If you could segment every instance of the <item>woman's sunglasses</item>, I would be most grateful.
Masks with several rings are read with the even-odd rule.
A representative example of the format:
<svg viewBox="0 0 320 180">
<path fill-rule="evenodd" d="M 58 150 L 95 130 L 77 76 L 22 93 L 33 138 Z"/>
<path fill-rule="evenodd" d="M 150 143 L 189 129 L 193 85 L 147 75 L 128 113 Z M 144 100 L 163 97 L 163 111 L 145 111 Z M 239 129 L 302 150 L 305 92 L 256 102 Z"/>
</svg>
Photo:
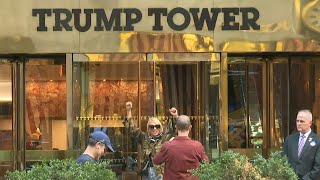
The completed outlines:
<svg viewBox="0 0 320 180">
<path fill-rule="evenodd" d="M 149 125 L 150 130 L 151 129 L 155 129 L 153 128 L 159 129 L 161 127 L 158 123 L 157 125 Z"/>
</svg>

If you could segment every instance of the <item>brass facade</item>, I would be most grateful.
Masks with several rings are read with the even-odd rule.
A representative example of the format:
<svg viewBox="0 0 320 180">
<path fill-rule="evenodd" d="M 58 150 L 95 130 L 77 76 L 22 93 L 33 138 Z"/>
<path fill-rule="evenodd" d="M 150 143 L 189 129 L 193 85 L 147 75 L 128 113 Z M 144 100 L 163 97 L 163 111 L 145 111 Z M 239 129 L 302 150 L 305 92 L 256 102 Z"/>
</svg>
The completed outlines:
<svg viewBox="0 0 320 180">
<path fill-rule="evenodd" d="M 48 53 L 91 53 L 142 52 L 146 53 L 155 52 L 269 52 L 312 52 L 320 50 L 319 39 L 319 1 L 296 0 L 270 1 L 242 1 L 238 0 L 222 1 L 201 1 L 193 0 L 186 2 L 176 1 L 148 1 L 144 0 L 128 1 L 124 0 L 100 1 L 83 0 L 71 1 L 57 0 L 53 2 L 32 0 L 22 2 L 16 0 L 2 2 L 0 20 L 3 25 L 0 31 L 0 54 L 21 53 L 39 54 Z M 113 8 L 138 8 L 142 14 L 142 20 L 134 26 L 134 31 L 94 31 L 94 17 L 92 17 L 92 26 L 87 32 L 71 31 L 53 31 L 54 22 L 54 14 L 46 19 L 47 31 L 43 32 L 35 30 L 39 23 L 39 17 L 32 16 L 32 9 L 51 8 L 77 9 L 90 9 L 98 8 L 105 9 L 107 16 Z M 162 8 L 170 10 L 179 7 L 186 9 L 193 8 L 227 8 L 254 7 L 259 11 L 260 16 L 257 22 L 260 26 L 260 30 L 220 30 L 225 18 L 221 12 L 218 16 L 214 31 L 209 31 L 206 26 L 201 30 L 197 31 L 191 16 L 190 24 L 184 31 L 175 31 L 169 28 L 165 16 L 161 20 L 163 31 L 153 31 L 154 17 L 148 15 L 147 8 Z M 173 17 L 175 24 L 182 24 L 185 19 L 179 14 Z M 241 15 L 235 15 L 235 21 L 241 23 Z M 83 14 L 80 18 L 81 23 L 85 23 L 85 17 Z M 124 26 L 126 18 L 122 17 L 120 24 Z M 70 22 L 71 27 L 74 23 L 74 16 Z"/>
<path fill-rule="evenodd" d="M 255 152 L 268 156 L 271 151 L 280 149 L 285 137 L 295 129 L 294 119 L 297 111 L 302 108 L 312 109 L 314 115 L 315 129 L 319 134 L 320 119 L 320 68 L 319 64 L 320 40 L 319 14 L 320 1 L 295 0 L 247 1 L 236 0 L 220 1 L 216 0 L 200 2 L 196 0 L 184 2 L 176 0 L 159 0 L 155 1 L 141 0 L 130 1 L 124 0 L 101 1 L 83 0 L 68 0 L 44 1 L 30 0 L 24 1 L 13 0 L 1 2 L 0 21 L 3 25 L 0 29 L 0 53 L 2 57 L 8 54 L 23 53 L 32 55 L 61 53 L 66 55 L 64 64 L 54 64 L 53 69 L 35 68 L 36 76 L 41 82 L 49 79 L 41 79 L 46 70 L 53 71 L 63 79 L 59 81 L 65 89 L 61 98 L 66 100 L 63 112 L 55 122 L 65 123 L 65 136 L 63 148 L 53 149 L 54 142 L 49 141 L 42 149 L 27 149 L 25 136 L 29 116 L 23 101 L 29 94 L 24 82 L 32 80 L 25 73 L 28 58 L 24 59 L 6 58 L 0 59 L 0 68 L 11 70 L 4 75 L 10 74 L 10 80 L 13 91 L 12 98 L 12 116 L 10 120 L 13 145 L 0 150 L 1 170 L 25 169 L 35 162 L 47 159 L 77 157 L 86 145 L 86 139 L 92 127 L 112 126 L 118 134 L 121 127 L 120 121 L 125 115 L 121 103 L 115 105 L 119 110 L 111 110 L 107 113 L 97 113 L 100 99 L 93 101 L 88 92 L 98 93 L 100 82 L 111 81 L 105 88 L 113 85 L 112 81 L 120 84 L 124 81 L 133 81 L 131 101 L 136 103 L 133 117 L 137 126 L 143 128 L 149 116 L 156 116 L 164 122 L 168 117 L 165 111 L 169 106 L 168 100 L 179 102 L 178 92 L 168 91 L 175 94 L 176 99 L 164 94 L 162 83 L 169 78 L 160 76 L 169 69 L 181 75 L 181 67 L 191 69 L 193 81 L 192 85 L 182 82 L 170 84 L 170 88 L 189 87 L 188 93 L 192 91 L 192 106 L 185 101 L 178 106 L 179 111 L 189 115 L 194 122 L 192 136 L 203 144 L 210 158 L 216 158 L 221 151 L 232 149 L 251 157 Z M 107 31 L 95 32 L 92 27 L 88 32 L 69 31 L 53 32 L 54 16 L 46 18 L 46 23 L 49 28 L 47 32 L 37 32 L 38 18 L 32 16 L 32 9 L 41 8 L 64 8 L 69 9 L 104 8 L 108 14 L 112 8 L 138 8 L 143 14 L 143 20 L 135 26 L 135 31 L 125 32 Z M 222 15 L 218 17 L 214 31 L 203 30 L 195 31 L 193 21 L 185 31 L 174 31 L 168 27 L 165 17 L 162 19 L 163 31 L 152 31 L 154 17 L 148 17 L 147 9 L 151 7 L 165 7 L 169 10 L 177 7 L 188 8 L 224 8 L 255 7 L 260 13 L 259 24 L 261 30 L 241 30 L 235 31 L 221 30 L 224 20 Z M 102 67 L 111 72 L 113 67 L 125 67 L 129 74 L 106 74 L 93 76 L 92 72 Z M 121 137 L 119 143 L 125 156 L 130 155 L 139 156 L 139 150 L 132 150 L 127 139 Z M 204 83 L 205 79 L 218 89 L 211 90 L 215 96 L 211 102 L 206 98 L 209 92 Z M 174 18 L 177 23 L 185 20 L 180 15 Z M 210 75 L 202 73 L 203 67 L 208 67 Z M 124 102 L 130 96 L 121 96 L 119 102 Z M 124 163 L 123 159 L 113 159 L 114 163 Z M 216 106 L 214 113 L 208 113 L 211 106 Z M 55 61 L 50 58 L 46 58 L 48 65 Z M 46 65 L 46 64 L 30 64 L 29 68 L 35 65 Z M 121 19 L 121 24 L 125 24 L 125 19 Z M 50 113 L 46 117 L 52 121 Z M 49 132 L 45 138 L 50 139 Z M 80 22 L 84 23 L 83 15 Z M 242 20 L 237 15 L 236 20 Z M 0 171 L 1 176 L 5 171 Z M 134 73 L 128 71 L 134 69 Z"/>
</svg>

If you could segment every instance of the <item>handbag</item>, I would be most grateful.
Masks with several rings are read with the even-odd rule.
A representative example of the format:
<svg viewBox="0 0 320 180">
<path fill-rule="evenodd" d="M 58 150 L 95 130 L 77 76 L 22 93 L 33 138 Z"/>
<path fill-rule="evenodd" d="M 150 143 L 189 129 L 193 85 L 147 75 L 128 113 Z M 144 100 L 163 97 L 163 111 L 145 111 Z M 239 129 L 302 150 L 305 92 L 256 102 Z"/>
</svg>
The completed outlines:
<svg viewBox="0 0 320 180">
<path fill-rule="evenodd" d="M 157 176 L 159 175 L 158 174 L 154 166 L 152 161 L 151 154 L 148 157 L 148 158 L 144 166 L 140 172 L 140 175 L 144 177 L 148 180 L 158 180 L 162 178 Z"/>
</svg>

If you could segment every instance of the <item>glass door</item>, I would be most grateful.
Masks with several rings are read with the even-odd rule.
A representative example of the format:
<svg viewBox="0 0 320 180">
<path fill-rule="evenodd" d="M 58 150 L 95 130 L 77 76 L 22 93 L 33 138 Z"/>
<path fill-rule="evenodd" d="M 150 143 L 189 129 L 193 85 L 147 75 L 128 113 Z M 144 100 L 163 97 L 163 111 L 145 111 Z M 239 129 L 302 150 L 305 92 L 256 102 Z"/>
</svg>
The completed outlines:
<svg viewBox="0 0 320 180">
<path fill-rule="evenodd" d="M 291 134 L 295 129 L 295 118 L 299 110 L 304 109 L 308 109 L 312 112 L 313 116 L 313 124 L 312 128 L 315 133 L 320 134 L 320 56 L 291 56 L 290 73 L 290 86 L 291 91 L 290 95 L 291 99 L 290 104 L 290 109 L 292 110 L 290 113 L 290 126 L 288 123 L 288 130 Z"/>
<path fill-rule="evenodd" d="M 204 147 L 209 158 L 212 159 L 217 157 L 218 153 L 219 119 L 219 98 L 220 66 L 220 54 L 210 53 L 155 53 L 148 56 L 148 61 L 153 62 L 155 67 L 155 109 L 157 110 L 155 114 L 161 119 L 165 120 L 170 118 L 168 109 L 172 107 L 176 107 L 180 115 L 184 114 L 189 116 L 192 124 L 192 129 L 189 135 L 192 138 L 201 142 Z"/>
<path fill-rule="evenodd" d="M 25 57 L 9 58 L 0 58 L 0 179 L 4 176 L 7 170 L 19 170 L 31 168 L 31 164 L 45 160 L 54 159 L 64 159 L 67 147 L 66 112 L 66 74 L 65 57 L 46 58 L 29 58 Z"/>
<path fill-rule="evenodd" d="M 24 62 L 20 59 L 4 58 L 0 58 L 0 178 L 3 178 L 7 170 L 22 169 L 24 162 L 24 138 L 22 133 L 24 128 L 22 118 L 23 120 L 24 113 L 23 115 L 24 104 L 23 100 L 24 96 L 24 86 L 23 82 L 24 66 Z"/>
<path fill-rule="evenodd" d="M 269 130 L 266 135 L 266 138 L 268 138 L 269 143 L 268 147 L 270 147 L 272 152 L 274 150 L 279 150 L 283 145 L 286 137 L 290 134 L 289 127 L 290 123 L 295 125 L 295 117 L 293 118 L 294 120 L 290 122 L 290 108 L 289 104 L 290 97 L 289 99 L 290 90 L 289 86 L 291 81 L 288 80 L 290 79 L 289 72 L 289 61 L 287 57 L 278 57 L 272 59 L 269 63 L 269 107 Z"/>
<path fill-rule="evenodd" d="M 256 58 L 238 57 L 233 57 L 228 59 L 228 144 L 229 142 L 228 148 L 244 153 L 250 157 L 251 156 L 256 153 L 262 154 L 263 130 L 262 126 L 264 122 L 263 119 L 264 114 L 263 91 L 265 88 L 266 83 L 263 83 L 264 79 L 266 76 L 266 63 Z"/>
<path fill-rule="evenodd" d="M 135 126 L 146 132 L 148 119 L 152 116 L 156 116 L 167 130 L 172 118 L 168 108 L 176 107 L 179 113 L 190 116 L 193 127 L 190 136 L 203 144 L 209 157 L 214 158 L 218 156 L 219 102 L 220 60 L 220 54 L 208 53 L 157 53 L 151 54 L 131 53 L 125 54 L 73 54 L 73 89 L 74 146 L 80 153 L 85 148 L 88 135 L 95 130 L 103 130 L 108 134 L 116 151 L 107 155 L 107 159 L 111 160 L 111 163 L 119 178 L 126 179 L 135 179 L 131 176 L 136 176 L 142 165 L 140 141 L 129 134 L 124 127 L 122 122 L 127 116 L 126 105 L 127 100 L 133 103 L 131 117 Z"/>
<path fill-rule="evenodd" d="M 26 151 L 25 156 L 25 168 L 28 169 L 34 164 L 45 160 L 58 159 L 63 159 L 67 157 L 66 152 L 68 148 L 67 138 L 68 134 L 67 127 L 67 100 L 66 63 L 65 56 L 57 56 L 53 57 L 41 57 L 37 58 L 29 57 L 25 63 L 25 68 L 24 66 L 25 75 L 23 81 L 25 88 L 25 109 L 23 112 L 25 113 L 24 124 L 24 137 L 25 145 L 24 147 Z"/>
<path fill-rule="evenodd" d="M 278 149 L 283 145 L 285 135 L 288 130 L 288 94 L 289 90 L 288 85 L 288 58 L 275 57 L 228 57 L 228 109 L 229 117 L 228 136 L 229 148 L 245 154 L 250 158 L 256 153 L 262 154 L 267 157 L 272 147 Z"/>
<path fill-rule="evenodd" d="M 0 178 L 2 178 L 7 170 L 12 170 L 14 165 L 13 156 L 13 131 L 12 98 L 12 64 L 8 63 L 6 59 L 1 59 L 0 62 Z"/>
<path fill-rule="evenodd" d="M 145 54 L 134 53 L 132 54 L 73 54 L 73 111 L 74 121 L 73 125 L 74 139 L 74 149 L 81 153 L 86 147 L 89 134 L 97 130 L 105 132 L 110 138 L 111 144 L 116 152 L 107 154 L 105 158 L 109 160 L 113 170 L 117 175 L 117 179 L 135 179 L 136 173 L 138 166 L 138 139 L 132 137 L 124 127 L 123 120 L 127 117 L 126 102 L 132 102 L 132 112 L 131 116 L 136 127 L 140 127 L 144 132 L 146 127 L 143 123 L 147 120 L 149 116 L 152 116 L 154 111 L 153 100 L 153 68 L 152 64 L 145 61 Z"/>
</svg>

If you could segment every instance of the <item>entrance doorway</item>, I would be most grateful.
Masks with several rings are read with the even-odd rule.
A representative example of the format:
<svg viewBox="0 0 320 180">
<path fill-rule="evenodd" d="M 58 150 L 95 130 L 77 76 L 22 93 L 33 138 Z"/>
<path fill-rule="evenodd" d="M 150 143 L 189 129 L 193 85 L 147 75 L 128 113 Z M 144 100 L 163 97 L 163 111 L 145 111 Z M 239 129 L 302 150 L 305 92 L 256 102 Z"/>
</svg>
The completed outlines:
<svg viewBox="0 0 320 180">
<path fill-rule="evenodd" d="M 256 153 L 262 154 L 266 157 L 274 150 L 280 150 L 287 136 L 296 130 L 295 120 L 297 112 L 302 109 L 308 109 L 312 111 L 314 115 L 314 125 L 313 129 L 316 133 L 319 121 L 319 113 L 320 94 L 319 96 L 320 79 L 319 56 L 261 56 L 237 57 L 229 56 L 228 61 L 228 112 L 229 122 L 228 126 L 229 148 L 237 151 L 251 157 Z"/>
<path fill-rule="evenodd" d="M 63 153 L 59 150 L 67 150 L 66 129 L 66 77 L 65 56 L 45 57 L 39 57 L 35 58 L 18 56 L 19 57 L 0 58 L 0 179 L 4 176 L 7 170 L 20 170 L 30 168 L 32 164 L 43 160 L 65 158 Z"/>
<path fill-rule="evenodd" d="M 73 115 L 76 120 L 74 124 L 74 131 L 77 138 L 74 142 L 74 146 L 81 149 L 85 149 L 87 136 L 95 130 L 102 130 L 107 133 L 117 153 L 111 153 L 107 155 L 113 166 L 116 173 L 124 179 L 131 179 L 132 172 L 139 172 L 143 162 L 140 149 L 141 143 L 124 127 L 122 122 L 127 116 L 125 103 L 131 101 L 133 106 L 131 116 L 135 126 L 147 133 L 147 123 L 150 117 L 156 116 L 163 125 L 166 133 L 170 126 L 174 125 L 169 111 L 170 107 L 176 107 L 180 115 L 184 114 L 190 116 L 192 127 L 190 137 L 200 141 L 203 145 L 210 159 L 216 158 L 218 154 L 219 101 L 220 63 L 220 54 L 214 53 L 153 53 L 149 54 L 132 53 L 128 54 L 73 54 Z M 124 159 L 128 165 L 123 168 Z"/>
<path fill-rule="evenodd" d="M 288 58 L 276 57 L 228 57 L 228 103 L 229 125 L 228 131 L 229 143 L 229 148 L 234 149 L 251 157 L 256 153 L 267 156 L 271 148 L 279 148 L 281 147 L 288 132 L 289 108 L 288 110 L 289 93 L 288 82 L 289 73 Z"/>
<path fill-rule="evenodd" d="M 24 69 L 25 63 L 21 59 L 13 58 L 1 58 L 0 61 L 0 177 L 3 177 L 7 170 L 12 170 L 17 169 L 21 166 L 24 161 L 25 156 L 24 156 L 23 135 L 18 133 L 24 128 L 22 119 L 24 119 L 24 114 L 19 110 L 24 109 L 24 101 L 22 101 L 24 98 L 24 85 L 23 81 L 24 73 Z"/>
</svg>

